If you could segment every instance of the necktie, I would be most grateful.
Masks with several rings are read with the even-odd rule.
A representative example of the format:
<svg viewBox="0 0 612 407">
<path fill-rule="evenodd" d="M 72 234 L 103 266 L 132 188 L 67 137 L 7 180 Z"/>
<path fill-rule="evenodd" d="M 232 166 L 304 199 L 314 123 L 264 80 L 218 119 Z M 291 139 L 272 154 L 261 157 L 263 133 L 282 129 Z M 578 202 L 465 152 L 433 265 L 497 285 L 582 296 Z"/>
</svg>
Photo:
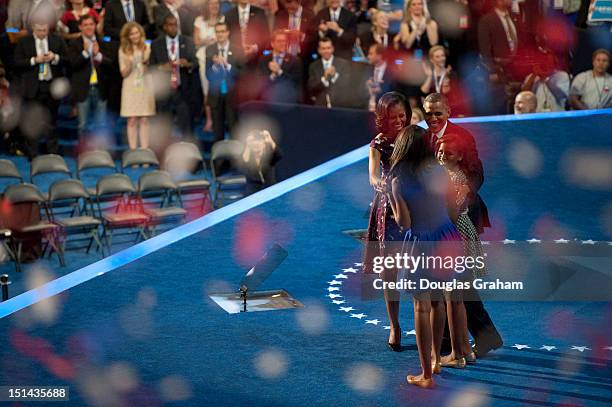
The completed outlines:
<svg viewBox="0 0 612 407">
<path fill-rule="evenodd" d="M 280 55 L 276 55 L 274 58 L 275 61 L 278 66 L 279 64 L 279 68 L 282 64 L 282 57 Z"/>
<path fill-rule="evenodd" d="M 43 81 L 47 81 L 52 79 L 49 63 L 41 63 L 39 66 L 39 71 L 38 78 Z M 36 39 L 37 43 L 38 55 L 45 55 L 47 52 L 47 48 L 44 40 L 40 39 Z"/>
<path fill-rule="evenodd" d="M 300 37 L 301 33 L 299 31 L 299 24 L 297 14 L 293 14 L 289 16 L 289 28 L 292 32 L 290 34 L 289 39 L 288 52 L 293 55 L 298 55 L 300 51 Z"/>
<path fill-rule="evenodd" d="M 247 45 L 247 35 L 248 15 L 248 11 L 244 10 L 240 12 L 240 22 L 239 20 L 241 34 L 241 38 L 243 47 Z"/>
<path fill-rule="evenodd" d="M 90 79 L 89 81 L 90 85 L 96 85 L 98 82 L 97 72 L 95 66 L 94 60 L 93 47 L 96 42 L 97 41 L 93 40 L 90 46 L 88 51 L 90 55 L 90 60 L 91 70 Z"/>
<path fill-rule="evenodd" d="M 248 22 L 248 14 L 247 10 L 243 10 L 239 13 L 241 14 L 240 19 L 240 23 L 239 21 L 241 28 L 242 28 L 246 26 Z"/>
<path fill-rule="evenodd" d="M 290 15 L 289 23 L 289 27 L 287 27 L 291 30 L 295 30 L 297 28 L 296 25 L 296 18 L 295 14 L 291 14 L 293 15 Z"/>
<path fill-rule="evenodd" d="M 131 8 L 131 4 L 128 0 L 128 2 L 126 2 L 124 7 L 125 7 L 126 18 L 128 22 L 134 21 L 133 20 L 133 18 Z"/>
<path fill-rule="evenodd" d="M 517 45 L 517 39 L 515 30 L 513 28 L 513 23 L 510 17 L 509 13 L 508 12 L 505 16 L 506 23 L 508 32 L 508 38 L 510 51 L 513 53 L 516 51 Z"/>
<path fill-rule="evenodd" d="M 170 54 L 172 70 L 171 77 L 171 85 L 172 89 L 177 89 L 179 85 L 179 80 L 177 59 L 176 48 L 176 39 L 171 39 Z"/>
</svg>

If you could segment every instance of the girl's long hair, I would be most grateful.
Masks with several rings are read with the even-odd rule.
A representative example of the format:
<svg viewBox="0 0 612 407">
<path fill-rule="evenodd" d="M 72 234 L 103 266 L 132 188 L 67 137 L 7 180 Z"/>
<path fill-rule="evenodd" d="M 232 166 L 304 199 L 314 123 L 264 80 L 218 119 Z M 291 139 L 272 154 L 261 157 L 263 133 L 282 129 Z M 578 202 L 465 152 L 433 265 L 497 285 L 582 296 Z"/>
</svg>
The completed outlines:
<svg viewBox="0 0 612 407">
<path fill-rule="evenodd" d="M 427 144 L 425 137 L 426 131 L 420 127 L 415 125 L 410 125 L 396 138 L 394 148 L 390 160 L 392 170 L 401 163 L 407 164 L 412 171 L 416 171 L 426 160 L 433 158 L 433 154 Z"/>
<path fill-rule="evenodd" d="M 134 50 L 134 47 L 129 39 L 129 35 L 133 28 L 137 28 L 140 32 L 141 36 L 140 40 L 136 47 L 142 51 L 146 48 L 145 41 L 145 33 L 143 27 L 139 23 L 135 22 L 127 22 L 122 28 L 120 34 L 120 45 L 121 51 L 127 54 L 132 54 Z"/>
</svg>

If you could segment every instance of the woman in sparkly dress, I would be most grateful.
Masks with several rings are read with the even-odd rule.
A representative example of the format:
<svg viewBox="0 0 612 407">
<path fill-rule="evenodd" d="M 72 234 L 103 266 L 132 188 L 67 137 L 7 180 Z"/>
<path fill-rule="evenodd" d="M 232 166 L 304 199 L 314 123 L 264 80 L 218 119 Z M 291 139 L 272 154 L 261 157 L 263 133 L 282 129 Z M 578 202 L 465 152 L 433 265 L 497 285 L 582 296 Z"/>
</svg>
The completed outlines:
<svg viewBox="0 0 612 407">
<path fill-rule="evenodd" d="M 372 273 L 372 257 L 381 255 L 384 246 L 384 242 L 397 240 L 399 237 L 397 225 L 393 219 L 387 192 L 390 185 L 387 181 L 388 174 L 390 170 L 390 159 L 396 138 L 407 128 L 411 115 L 411 108 L 404 96 L 397 92 L 388 92 L 379 99 L 376 109 L 376 125 L 378 133 L 370 143 L 369 156 L 369 181 L 374 189 L 375 193 L 371 208 L 367 237 L 367 242 L 364 267 L 366 273 Z M 395 291 L 385 290 L 385 301 L 391 328 L 388 343 L 392 351 L 400 351 L 401 333 L 399 322 L 399 293 Z M 387 281 L 395 280 L 394 273 L 388 273 L 382 277 Z"/>
</svg>

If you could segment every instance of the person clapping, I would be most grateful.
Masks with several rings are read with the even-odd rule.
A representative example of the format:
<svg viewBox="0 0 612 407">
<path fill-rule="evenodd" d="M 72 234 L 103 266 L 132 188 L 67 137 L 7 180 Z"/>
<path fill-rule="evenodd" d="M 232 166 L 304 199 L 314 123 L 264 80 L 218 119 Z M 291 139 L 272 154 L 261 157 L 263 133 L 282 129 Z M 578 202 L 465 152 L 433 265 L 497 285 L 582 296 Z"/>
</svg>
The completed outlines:
<svg viewBox="0 0 612 407">
<path fill-rule="evenodd" d="M 265 130 L 255 130 L 248 133 L 245 142 L 245 148 L 242 154 L 241 161 L 240 170 L 247 180 L 246 193 L 250 194 L 258 191 L 276 183 L 276 174 L 275 165 L 282 157 L 277 144 L 272 137 L 269 131 Z"/>
</svg>

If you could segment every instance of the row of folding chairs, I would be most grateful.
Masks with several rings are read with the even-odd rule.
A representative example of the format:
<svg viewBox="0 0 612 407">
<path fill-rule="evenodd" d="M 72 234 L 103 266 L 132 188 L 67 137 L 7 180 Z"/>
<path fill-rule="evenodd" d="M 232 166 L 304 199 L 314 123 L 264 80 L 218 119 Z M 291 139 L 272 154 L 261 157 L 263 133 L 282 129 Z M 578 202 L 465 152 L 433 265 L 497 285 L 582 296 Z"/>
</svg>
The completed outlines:
<svg viewBox="0 0 612 407">
<path fill-rule="evenodd" d="M 33 183 L 20 183 L 7 186 L 2 195 L 2 200 L 9 205 L 35 204 L 40 207 L 40 220 L 20 226 L 14 230 L 8 229 L 0 229 L 0 239 L 5 249 L 15 262 L 17 271 L 20 271 L 22 249 L 25 244 L 40 239 L 43 245 L 42 256 L 49 248 L 49 255 L 55 252 L 58 256 L 61 265 L 65 266 L 66 245 L 70 237 L 79 237 L 75 240 L 88 240 L 87 249 L 88 253 L 94 243 L 104 257 L 105 249 L 111 254 L 113 234 L 118 230 L 127 230 L 129 235 L 135 233 L 136 241 L 154 236 L 161 225 L 181 223 L 188 213 L 181 205 L 181 199 L 177 185 L 167 171 L 153 170 L 140 175 L 136 186 L 127 175 L 118 173 L 102 176 L 97 182 L 94 195 L 91 194 L 80 180 L 71 178 L 53 182 L 46 197 L 42 193 Z"/>
<path fill-rule="evenodd" d="M 127 150 L 122 153 L 120 168 L 121 173 L 129 173 L 131 169 L 144 169 L 153 168 L 167 170 L 172 176 L 182 196 L 203 193 L 202 206 L 207 205 L 207 198 L 213 206 L 222 206 L 225 190 L 243 186 L 247 182 L 244 176 L 233 174 L 218 176 L 215 163 L 225 160 L 236 160 L 241 156 L 244 146 L 237 140 L 223 140 L 217 142 L 212 146 L 210 162 L 210 167 L 214 189 L 211 194 L 211 182 L 208 178 L 206 164 L 199 149 L 194 143 L 184 142 L 172 143 L 165 151 L 162 165 L 154 152 L 147 148 L 142 148 Z M 116 164 L 109 152 L 102 150 L 92 150 L 80 154 L 77 159 L 76 178 L 82 180 L 87 177 L 87 172 L 94 170 L 108 170 L 112 172 L 117 171 Z M 69 177 L 73 175 L 63 157 L 55 154 L 48 154 L 34 158 L 31 163 L 29 177 L 30 183 L 36 184 L 35 179 L 40 176 L 47 174 L 59 174 Z M 0 178 L 12 178 L 20 182 L 25 181 L 13 162 L 9 160 L 0 160 Z M 95 194 L 95 189 L 89 187 L 90 194 Z"/>
</svg>

